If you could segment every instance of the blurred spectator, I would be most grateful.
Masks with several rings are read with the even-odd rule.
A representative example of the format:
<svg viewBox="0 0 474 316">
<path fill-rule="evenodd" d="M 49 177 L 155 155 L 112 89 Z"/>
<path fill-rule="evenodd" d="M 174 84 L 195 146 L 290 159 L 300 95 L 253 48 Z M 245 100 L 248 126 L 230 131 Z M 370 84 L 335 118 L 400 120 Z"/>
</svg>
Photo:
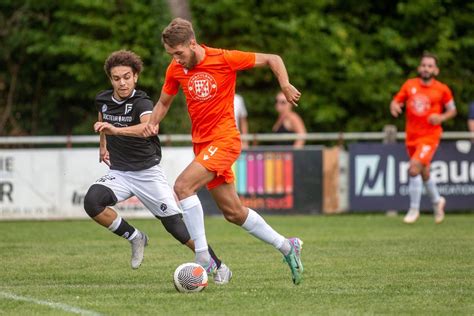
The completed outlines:
<svg viewBox="0 0 474 316">
<path fill-rule="evenodd" d="M 248 125 L 247 116 L 248 116 L 244 100 L 242 96 L 238 94 L 235 94 L 234 99 L 234 109 L 236 124 L 242 136 L 247 135 L 248 133 Z M 242 139 L 242 148 L 244 149 L 248 148 L 248 141 L 243 139 L 245 138 L 243 136 Z"/>
<path fill-rule="evenodd" d="M 306 135 L 306 129 L 303 121 L 299 115 L 293 111 L 293 105 L 288 102 L 285 96 L 282 92 L 279 92 L 276 97 L 275 104 L 276 111 L 280 114 L 277 120 L 272 129 L 273 133 L 296 133 L 300 135 Z M 293 145 L 294 148 L 301 148 L 305 145 L 305 140 L 296 140 L 294 141 L 284 141 L 273 143 L 280 145 Z"/>
<path fill-rule="evenodd" d="M 470 132 L 474 132 L 474 101 L 472 101 L 469 106 L 468 121 L 468 129 Z"/>
</svg>

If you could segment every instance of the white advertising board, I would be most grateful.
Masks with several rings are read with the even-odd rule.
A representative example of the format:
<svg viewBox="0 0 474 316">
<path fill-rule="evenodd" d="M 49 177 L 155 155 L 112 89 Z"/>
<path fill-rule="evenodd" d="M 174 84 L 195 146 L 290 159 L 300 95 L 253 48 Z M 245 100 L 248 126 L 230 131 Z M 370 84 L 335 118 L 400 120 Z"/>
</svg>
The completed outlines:
<svg viewBox="0 0 474 316">
<path fill-rule="evenodd" d="M 88 217 L 83 208 L 83 199 L 89 187 L 95 180 L 108 173 L 108 167 L 103 163 L 98 162 L 98 148 L 86 148 L 82 149 L 0 149 L 0 220 L 33 219 L 61 219 L 84 218 Z M 174 147 L 172 148 L 163 148 L 163 158 L 161 164 L 168 178 L 168 182 L 172 185 L 181 171 L 191 162 L 194 156 L 191 147 Z M 115 206 L 122 215 L 128 217 L 153 217 L 136 198 L 133 197 Z"/>
</svg>

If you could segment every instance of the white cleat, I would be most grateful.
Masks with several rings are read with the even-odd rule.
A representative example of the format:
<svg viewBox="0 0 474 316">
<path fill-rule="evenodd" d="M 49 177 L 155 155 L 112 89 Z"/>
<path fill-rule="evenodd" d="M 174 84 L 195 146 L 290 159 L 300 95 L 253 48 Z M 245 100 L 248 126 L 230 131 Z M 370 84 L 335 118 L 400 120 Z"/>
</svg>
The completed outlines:
<svg viewBox="0 0 474 316">
<path fill-rule="evenodd" d="M 410 224 L 414 223 L 418 220 L 420 213 L 418 209 L 412 209 L 411 207 L 405 216 L 403 221 L 408 224 Z"/>
<path fill-rule="evenodd" d="M 219 285 L 223 285 L 228 284 L 232 277 L 232 272 L 228 267 L 228 266 L 223 263 L 221 263 L 221 266 L 216 270 L 215 271 L 214 278 L 214 282 Z"/>
<path fill-rule="evenodd" d="M 442 223 L 444 219 L 445 215 L 444 209 L 446 204 L 446 200 L 444 197 L 440 197 L 439 202 L 433 205 L 434 211 L 434 213 L 435 223 L 438 224 Z"/>
<path fill-rule="evenodd" d="M 131 265 L 132 269 L 138 269 L 140 266 L 143 260 L 144 256 L 144 249 L 148 244 L 148 238 L 146 234 L 142 232 L 138 231 L 138 233 L 136 237 L 132 240 L 130 242 L 132 250 L 131 261 Z"/>
</svg>

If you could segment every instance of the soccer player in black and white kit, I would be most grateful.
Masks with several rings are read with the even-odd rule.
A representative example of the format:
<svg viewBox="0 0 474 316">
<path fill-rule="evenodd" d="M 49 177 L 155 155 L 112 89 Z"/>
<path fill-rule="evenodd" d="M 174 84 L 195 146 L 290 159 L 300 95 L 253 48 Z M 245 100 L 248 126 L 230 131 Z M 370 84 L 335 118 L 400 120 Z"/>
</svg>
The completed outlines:
<svg viewBox="0 0 474 316">
<path fill-rule="evenodd" d="M 96 96 L 95 102 L 98 112 L 98 122 L 94 126 L 95 132 L 105 125 L 113 131 L 111 136 L 100 133 L 100 142 L 99 161 L 105 163 L 110 167 L 110 171 L 91 185 L 84 199 L 84 208 L 88 215 L 101 225 L 106 227 L 114 233 L 129 240 L 132 250 L 131 265 L 133 269 L 137 269 L 143 261 L 144 249 L 148 242 L 148 236 L 131 225 L 120 216 L 110 207 L 119 202 L 135 196 L 160 220 L 167 231 L 179 241 L 194 251 L 194 244 L 184 223 L 181 212 L 175 199 L 172 190 L 160 165 L 161 155 L 161 149 L 159 137 L 131 137 L 124 127 L 143 129 L 143 124 L 147 124 L 154 105 L 152 101 L 145 92 L 135 89 L 142 67 L 142 62 L 139 56 L 132 52 L 121 50 L 111 54 L 105 62 L 104 69 L 114 89 L 101 92 Z M 228 283 L 232 275 L 230 269 L 216 257 L 213 251 L 209 248 L 214 260 L 219 267 L 214 276 L 214 280 L 218 285 Z"/>
</svg>

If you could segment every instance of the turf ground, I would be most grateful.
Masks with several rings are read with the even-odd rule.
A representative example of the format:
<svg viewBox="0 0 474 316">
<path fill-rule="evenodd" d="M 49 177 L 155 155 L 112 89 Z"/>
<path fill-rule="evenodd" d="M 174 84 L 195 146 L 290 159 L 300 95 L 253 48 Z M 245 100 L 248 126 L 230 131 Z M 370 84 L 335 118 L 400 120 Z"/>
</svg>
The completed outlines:
<svg viewBox="0 0 474 316">
<path fill-rule="evenodd" d="M 33 222 L 0 222 L 0 263 L 0 315 L 65 314 L 72 312 L 111 315 L 168 315 L 201 314 L 225 315 L 404 314 L 474 314 L 474 215 L 450 215 L 442 225 L 435 225 L 428 214 L 413 226 L 401 224 L 401 217 L 388 217 L 381 215 L 346 215 L 342 216 L 329 216 L 267 217 L 268 222 L 285 235 L 297 235 L 304 240 L 303 258 L 305 266 L 305 279 L 302 285 L 294 286 L 291 281 L 289 270 L 278 253 L 220 218 L 207 218 L 206 223 L 209 240 L 217 252 L 233 270 L 234 278 L 229 286 L 219 287 L 212 283 L 204 292 L 195 294 L 178 294 L 171 283 L 175 266 L 193 259 L 192 253 L 169 236 L 157 220 L 130 220 L 133 224 L 150 235 L 150 244 L 146 250 L 144 263 L 139 270 L 132 271 L 129 266 L 129 244 L 91 221 Z"/>
</svg>

